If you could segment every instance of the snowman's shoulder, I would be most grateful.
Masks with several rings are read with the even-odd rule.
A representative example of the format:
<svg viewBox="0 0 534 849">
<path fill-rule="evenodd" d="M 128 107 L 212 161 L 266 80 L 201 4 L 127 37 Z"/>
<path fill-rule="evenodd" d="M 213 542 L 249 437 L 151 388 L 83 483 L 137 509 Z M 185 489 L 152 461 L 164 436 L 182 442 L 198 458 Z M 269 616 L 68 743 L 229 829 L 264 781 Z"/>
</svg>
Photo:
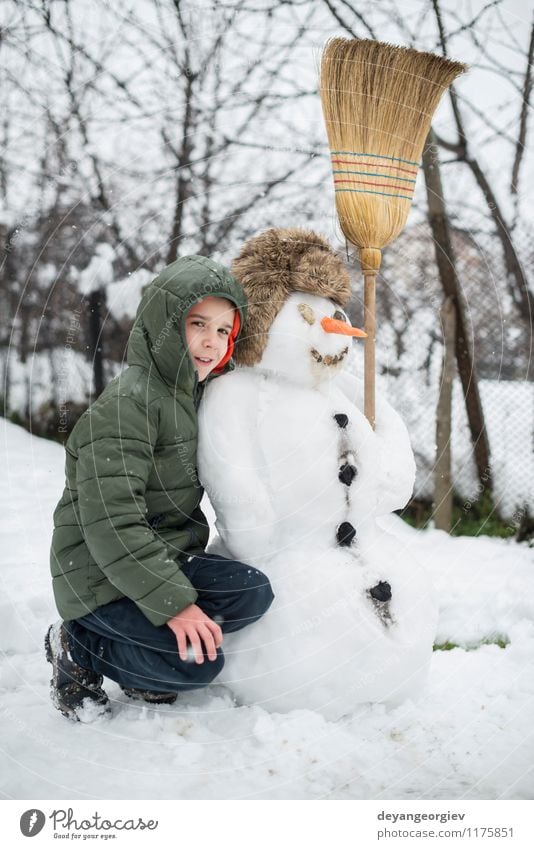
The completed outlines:
<svg viewBox="0 0 534 849">
<path fill-rule="evenodd" d="M 231 410 L 238 413 L 241 408 L 248 406 L 258 390 L 257 379 L 252 369 L 239 368 L 232 372 L 216 378 L 209 383 L 204 392 L 201 407 L 213 412 L 222 411 L 227 412 Z"/>
<path fill-rule="evenodd" d="M 339 376 L 336 381 L 336 385 L 355 406 L 363 413 L 364 407 L 364 381 L 349 370 L 345 370 Z M 375 392 L 375 403 L 377 418 L 390 419 L 398 419 L 399 415 L 387 398 L 384 392 L 384 387 L 378 382 Z"/>
<path fill-rule="evenodd" d="M 361 411 L 363 411 L 364 401 L 364 386 L 363 379 L 356 377 L 351 371 L 345 370 L 340 373 L 336 379 L 336 387 Z"/>
</svg>

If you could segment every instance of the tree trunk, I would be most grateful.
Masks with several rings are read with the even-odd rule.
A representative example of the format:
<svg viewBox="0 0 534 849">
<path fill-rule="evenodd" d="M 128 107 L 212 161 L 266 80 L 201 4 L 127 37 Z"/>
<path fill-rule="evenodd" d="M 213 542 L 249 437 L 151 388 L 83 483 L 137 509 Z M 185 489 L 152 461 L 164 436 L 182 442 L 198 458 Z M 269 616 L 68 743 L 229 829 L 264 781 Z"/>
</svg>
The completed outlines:
<svg viewBox="0 0 534 849">
<path fill-rule="evenodd" d="M 105 304 L 105 291 L 101 289 L 91 292 L 88 299 L 89 313 L 89 324 L 90 352 L 92 357 L 93 373 L 93 387 L 92 400 L 95 400 L 102 392 L 104 388 L 104 364 L 102 337 L 102 305 Z"/>
<path fill-rule="evenodd" d="M 431 129 L 426 141 L 423 161 L 428 203 L 428 216 L 434 241 L 436 258 L 440 280 L 446 297 L 450 297 L 454 305 L 456 316 L 456 329 L 455 350 L 458 369 L 462 384 L 478 476 L 482 489 L 492 491 L 492 475 L 490 463 L 490 450 L 476 375 L 473 356 L 469 345 L 463 300 L 456 269 L 449 224 L 443 194 L 435 134 Z"/>
<path fill-rule="evenodd" d="M 175 206 L 169 247 L 166 260 L 167 264 L 174 262 L 178 256 L 178 248 L 183 235 L 183 222 L 186 202 L 191 195 L 191 182 L 190 165 L 193 146 L 193 86 L 196 77 L 190 70 L 186 75 L 185 101 L 181 149 L 177 161 L 175 169 L 177 177 L 176 184 Z"/>
<path fill-rule="evenodd" d="M 441 310 L 444 346 L 439 396 L 437 408 L 436 425 L 436 460 L 434 468 L 434 499 L 433 512 L 435 527 L 449 533 L 452 525 L 453 487 L 451 469 L 452 404 L 452 392 L 455 369 L 456 314 L 452 298 L 446 297 Z"/>
<path fill-rule="evenodd" d="M 10 351 L 9 347 L 4 348 L 5 354 L 3 374 L 3 409 L 0 415 L 7 417 L 10 410 L 10 359 L 9 355 Z"/>
</svg>

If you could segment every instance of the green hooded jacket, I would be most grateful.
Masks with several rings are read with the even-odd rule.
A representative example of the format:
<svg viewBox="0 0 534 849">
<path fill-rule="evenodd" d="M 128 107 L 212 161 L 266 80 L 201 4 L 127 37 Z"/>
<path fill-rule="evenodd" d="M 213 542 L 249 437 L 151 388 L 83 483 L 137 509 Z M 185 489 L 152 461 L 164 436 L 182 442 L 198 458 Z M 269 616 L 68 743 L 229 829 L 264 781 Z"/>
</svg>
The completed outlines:
<svg viewBox="0 0 534 849">
<path fill-rule="evenodd" d="M 154 626 L 162 625 L 198 597 L 195 590 L 180 568 L 186 557 L 204 551 L 209 535 L 207 522 L 199 506 L 203 492 L 196 474 L 197 434 L 197 410 L 202 388 L 185 340 L 185 318 L 193 304 L 211 295 L 230 300 L 239 311 L 243 327 L 247 299 L 240 285 L 224 267 L 201 256 L 187 256 L 167 266 L 143 293 L 129 341 L 127 354 L 128 368 L 113 380 L 77 422 L 66 444 L 66 487 L 55 511 L 51 553 L 51 568 L 56 605 L 63 620 L 77 619 L 105 604 L 126 597 L 132 599 Z M 231 360 L 224 370 L 234 368 Z"/>
</svg>

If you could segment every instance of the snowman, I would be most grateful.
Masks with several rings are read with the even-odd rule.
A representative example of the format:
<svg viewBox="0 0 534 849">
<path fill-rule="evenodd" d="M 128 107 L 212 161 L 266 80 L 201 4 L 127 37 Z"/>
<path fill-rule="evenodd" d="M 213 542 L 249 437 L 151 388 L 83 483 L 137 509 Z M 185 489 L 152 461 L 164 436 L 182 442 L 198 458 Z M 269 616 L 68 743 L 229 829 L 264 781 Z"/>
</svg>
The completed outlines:
<svg viewBox="0 0 534 849">
<path fill-rule="evenodd" d="M 215 511 L 218 538 L 210 549 L 261 569 L 270 579 L 276 599 L 265 616 L 251 627 L 224 637 L 226 664 L 218 680 L 227 685 L 241 703 L 255 703 L 275 712 L 307 707 L 334 721 L 364 702 L 396 703 L 417 694 L 424 682 L 436 628 L 436 613 L 427 579 L 409 547 L 410 536 L 395 537 L 380 525 L 379 518 L 405 505 L 411 495 L 416 469 L 407 431 L 399 416 L 384 399 L 377 397 L 375 431 L 363 414 L 363 384 L 350 370 L 351 348 L 364 333 L 352 327 L 343 309 L 350 297 L 350 280 L 344 264 L 322 237 L 301 229 L 271 229 L 246 242 L 232 269 L 248 294 L 249 312 L 235 358 L 241 367 L 207 385 L 199 416 L 199 475 Z"/>
</svg>

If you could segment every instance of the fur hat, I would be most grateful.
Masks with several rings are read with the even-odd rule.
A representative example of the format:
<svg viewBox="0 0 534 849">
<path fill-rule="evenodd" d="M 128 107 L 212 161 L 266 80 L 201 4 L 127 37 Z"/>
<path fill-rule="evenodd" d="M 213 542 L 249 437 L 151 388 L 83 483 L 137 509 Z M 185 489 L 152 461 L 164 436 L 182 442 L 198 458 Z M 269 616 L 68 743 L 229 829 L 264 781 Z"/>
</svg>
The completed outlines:
<svg viewBox="0 0 534 849">
<path fill-rule="evenodd" d="M 325 297 L 344 307 L 350 298 L 351 290 L 349 274 L 342 260 L 323 237 L 311 231 L 297 228 L 269 229 L 250 239 L 244 244 L 239 255 L 232 263 L 232 273 L 241 284 L 248 298 L 247 317 L 235 350 L 234 360 L 241 365 L 252 366 L 261 360 L 271 325 L 290 294 L 299 291 Z"/>
</svg>

